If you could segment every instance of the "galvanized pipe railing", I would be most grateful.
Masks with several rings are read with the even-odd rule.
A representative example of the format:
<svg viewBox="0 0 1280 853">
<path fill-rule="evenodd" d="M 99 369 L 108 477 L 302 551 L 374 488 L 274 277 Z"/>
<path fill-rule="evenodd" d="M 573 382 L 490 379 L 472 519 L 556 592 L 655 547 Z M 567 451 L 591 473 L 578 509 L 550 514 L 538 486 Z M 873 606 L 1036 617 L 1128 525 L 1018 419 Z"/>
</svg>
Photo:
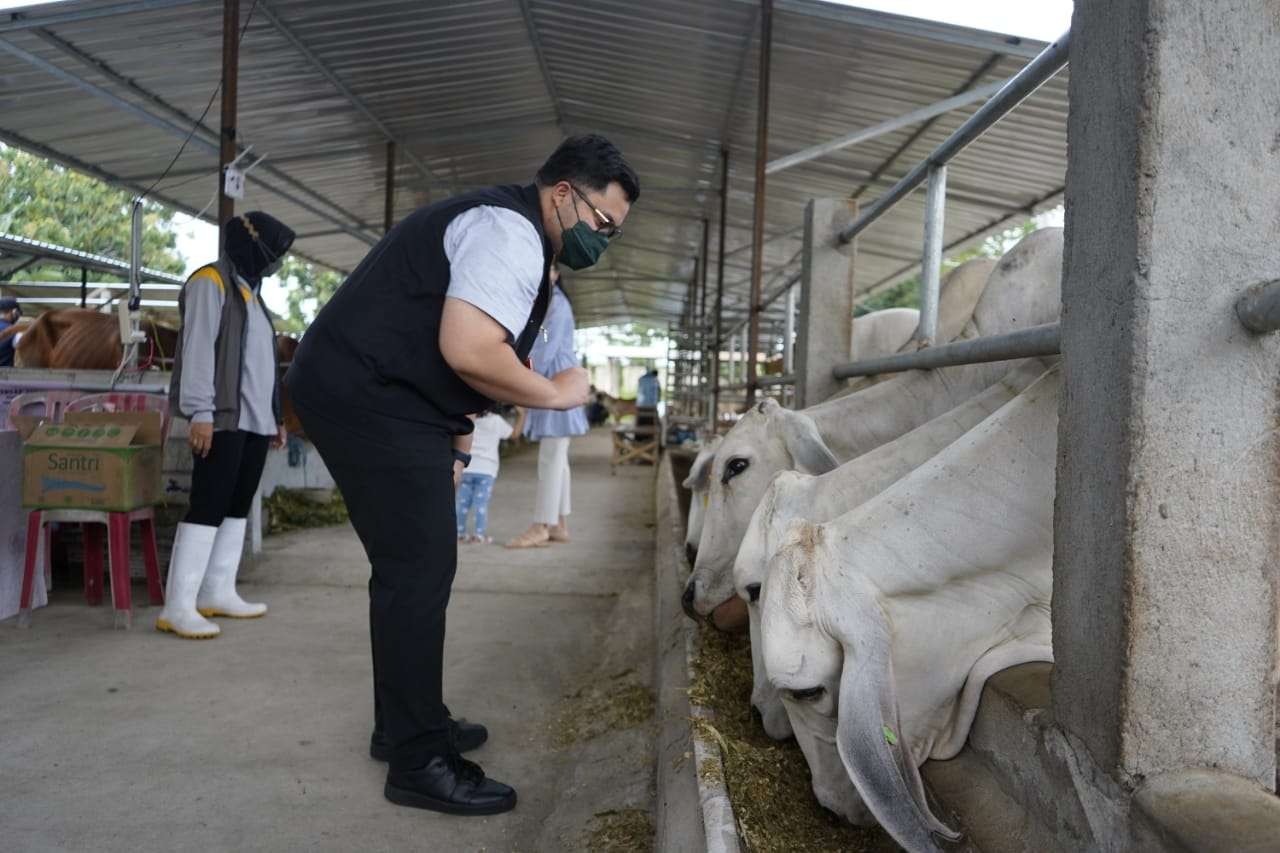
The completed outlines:
<svg viewBox="0 0 1280 853">
<path fill-rule="evenodd" d="M 1235 304 L 1235 311 L 1240 322 L 1249 330 L 1260 335 L 1280 330 L 1280 279 L 1253 284 L 1241 295 Z"/>
<path fill-rule="evenodd" d="M 835 378 L 843 380 L 856 377 L 918 369 L 930 369 L 960 365 L 1056 355 L 1060 354 L 1060 323 L 1051 323 L 999 335 L 981 337 L 884 357 L 868 359 L 837 366 L 833 371 Z"/>
<path fill-rule="evenodd" d="M 941 282 L 947 167 L 942 165 L 929 170 L 926 204 L 922 274 L 920 285 L 920 302 L 919 323 L 915 337 L 920 346 L 927 347 L 935 343 Z"/>
<path fill-rule="evenodd" d="M 845 244 L 887 212 L 926 180 L 931 169 L 946 164 L 1067 64 L 1070 35 L 1069 31 L 1047 47 L 1031 62 L 1005 84 L 996 94 L 935 150 L 875 202 L 856 220 L 837 235 L 839 242 Z"/>
</svg>

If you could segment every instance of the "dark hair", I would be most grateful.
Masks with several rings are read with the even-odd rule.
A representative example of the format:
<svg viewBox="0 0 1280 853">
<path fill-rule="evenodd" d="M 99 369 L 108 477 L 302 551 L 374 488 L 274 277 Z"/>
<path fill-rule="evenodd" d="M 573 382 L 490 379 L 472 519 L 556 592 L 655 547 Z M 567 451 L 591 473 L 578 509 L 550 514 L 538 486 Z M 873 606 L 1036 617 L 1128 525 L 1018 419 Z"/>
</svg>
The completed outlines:
<svg viewBox="0 0 1280 853">
<path fill-rule="evenodd" d="M 632 204 L 638 199 L 640 190 L 638 176 L 619 151 L 610 141 L 599 135 L 591 134 L 566 138 L 537 172 L 536 179 L 539 186 L 548 187 L 564 180 L 597 191 L 605 190 L 609 183 L 617 181 Z"/>
</svg>

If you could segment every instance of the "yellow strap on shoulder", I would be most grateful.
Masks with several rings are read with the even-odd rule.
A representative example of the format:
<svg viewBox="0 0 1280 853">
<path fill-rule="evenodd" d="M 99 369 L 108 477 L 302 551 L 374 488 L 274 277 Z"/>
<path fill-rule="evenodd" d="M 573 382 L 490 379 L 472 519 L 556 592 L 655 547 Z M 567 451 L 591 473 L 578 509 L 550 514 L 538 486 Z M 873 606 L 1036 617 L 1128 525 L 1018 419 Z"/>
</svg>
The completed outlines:
<svg viewBox="0 0 1280 853">
<path fill-rule="evenodd" d="M 207 265 L 196 270 L 188 281 L 194 280 L 198 277 L 206 277 L 211 279 L 216 285 L 225 298 L 225 284 L 219 271 L 215 265 Z"/>
</svg>

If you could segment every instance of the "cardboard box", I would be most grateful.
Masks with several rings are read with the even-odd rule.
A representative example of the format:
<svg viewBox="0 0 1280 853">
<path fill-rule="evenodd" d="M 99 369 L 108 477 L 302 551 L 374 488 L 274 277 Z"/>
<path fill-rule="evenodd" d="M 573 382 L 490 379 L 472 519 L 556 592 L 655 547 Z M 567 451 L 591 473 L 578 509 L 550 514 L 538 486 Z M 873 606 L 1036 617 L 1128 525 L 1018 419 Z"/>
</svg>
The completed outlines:
<svg viewBox="0 0 1280 853">
<path fill-rule="evenodd" d="M 160 412 L 67 412 L 61 425 L 44 422 L 15 424 L 24 435 L 22 504 L 24 508 L 57 509 L 87 509 L 103 511 L 127 511 L 160 503 L 162 462 L 161 433 L 162 420 Z"/>
</svg>

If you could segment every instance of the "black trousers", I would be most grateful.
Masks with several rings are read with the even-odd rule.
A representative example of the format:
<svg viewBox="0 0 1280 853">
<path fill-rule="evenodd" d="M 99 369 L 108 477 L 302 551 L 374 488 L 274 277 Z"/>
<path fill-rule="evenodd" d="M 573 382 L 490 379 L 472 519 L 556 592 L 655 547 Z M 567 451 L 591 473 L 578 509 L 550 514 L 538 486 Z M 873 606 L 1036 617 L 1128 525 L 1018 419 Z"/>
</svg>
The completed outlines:
<svg viewBox="0 0 1280 853">
<path fill-rule="evenodd" d="M 400 443 L 406 433 L 367 417 L 349 418 L 339 412 L 309 408 L 295 400 L 293 404 L 307 435 L 323 459 L 344 498 L 353 524 L 372 566 L 369 609 L 375 695 L 375 723 L 392 747 L 391 767 L 408 770 L 424 764 L 431 755 L 450 751 L 448 713 L 442 698 L 443 657 L 447 606 L 456 569 L 456 537 L 450 437 L 443 433 L 418 436 L 418 440 Z"/>
<path fill-rule="evenodd" d="M 189 510 L 184 520 L 188 523 L 218 527 L 227 518 L 243 519 L 247 517 L 263 471 L 271 437 L 238 430 L 214 432 L 210 451 L 205 458 L 195 454 Z"/>
</svg>

